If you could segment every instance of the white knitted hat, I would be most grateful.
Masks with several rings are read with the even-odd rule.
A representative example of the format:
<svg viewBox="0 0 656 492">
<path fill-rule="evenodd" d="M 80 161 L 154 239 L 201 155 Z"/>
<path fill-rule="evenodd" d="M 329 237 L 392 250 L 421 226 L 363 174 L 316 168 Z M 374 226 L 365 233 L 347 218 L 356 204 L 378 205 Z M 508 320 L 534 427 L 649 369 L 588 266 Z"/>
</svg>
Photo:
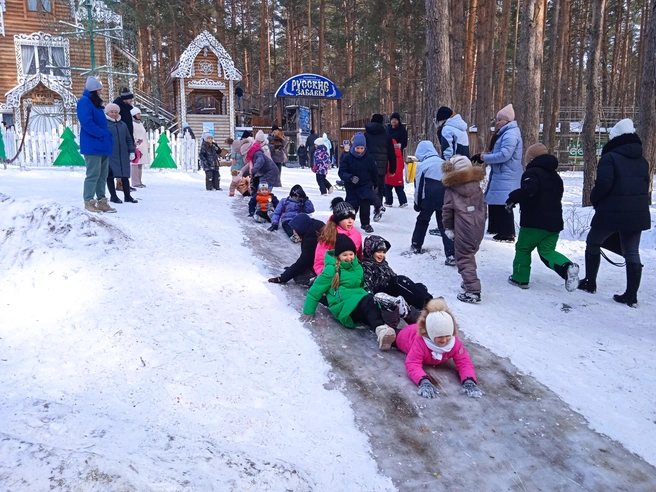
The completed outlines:
<svg viewBox="0 0 656 492">
<path fill-rule="evenodd" d="M 610 139 L 612 139 L 623 134 L 630 134 L 636 132 L 633 121 L 629 117 L 621 120 L 611 129 L 609 133 L 610 135 Z"/>
<path fill-rule="evenodd" d="M 431 340 L 433 340 L 437 337 L 452 336 L 454 332 L 454 323 L 451 315 L 443 311 L 437 311 L 435 312 L 430 312 L 426 317 L 426 326 L 427 332 Z"/>
<path fill-rule="evenodd" d="M 465 156 L 458 155 L 454 155 L 450 160 L 454 167 L 454 171 L 458 171 L 472 166 L 471 161 Z"/>
</svg>

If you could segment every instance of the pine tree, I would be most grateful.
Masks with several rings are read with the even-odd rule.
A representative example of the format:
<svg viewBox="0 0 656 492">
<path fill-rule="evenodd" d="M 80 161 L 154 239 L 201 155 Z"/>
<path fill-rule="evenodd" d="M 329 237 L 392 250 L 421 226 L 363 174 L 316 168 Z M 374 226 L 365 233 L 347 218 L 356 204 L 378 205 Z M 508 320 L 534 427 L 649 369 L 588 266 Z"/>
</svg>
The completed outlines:
<svg viewBox="0 0 656 492">
<path fill-rule="evenodd" d="M 59 147 L 60 153 L 53 163 L 53 166 L 78 166 L 83 167 L 86 165 L 84 159 L 80 153 L 78 144 L 75 141 L 75 135 L 67 126 L 61 136 L 62 141 Z"/>
<path fill-rule="evenodd" d="M 162 133 L 158 140 L 158 146 L 155 152 L 156 156 L 152 163 L 150 167 L 153 168 L 160 168 L 158 169 L 170 168 L 174 169 L 178 167 L 171 156 L 171 150 L 169 146 L 169 140 L 166 135 L 166 133 Z"/>
</svg>

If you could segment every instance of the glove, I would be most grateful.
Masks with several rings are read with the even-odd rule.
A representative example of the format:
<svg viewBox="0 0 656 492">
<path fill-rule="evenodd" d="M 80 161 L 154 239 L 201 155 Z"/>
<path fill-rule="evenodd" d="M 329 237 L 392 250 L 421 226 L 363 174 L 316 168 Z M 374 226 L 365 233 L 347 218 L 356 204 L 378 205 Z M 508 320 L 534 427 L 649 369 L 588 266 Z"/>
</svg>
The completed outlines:
<svg viewBox="0 0 656 492">
<path fill-rule="evenodd" d="M 311 322 L 314 320 L 314 316 L 307 314 L 302 314 L 299 319 L 300 321 L 305 322 Z"/>
<path fill-rule="evenodd" d="M 414 211 L 417 212 L 421 212 L 421 207 L 416 203 L 414 203 Z"/>
<path fill-rule="evenodd" d="M 425 378 L 420 381 L 418 392 L 418 396 L 419 395 L 425 398 L 431 399 L 436 397 L 439 393 L 435 386 L 427 379 Z"/>
<path fill-rule="evenodd" d="M 481 154 L 479 153 L 471 157 L 471 162 L 474 163 L 480 163 L 484 162 L 481 160 Z"/>
<path fill-rule="evenodd" d="M 269 283 L 281 283 L 281 277 L 274 277 L 274 278 L 267 279 Z"/>
<path fill-rule="evenodd" d="M 483 397 L 484 393 L 476 384 L 472 379 L 469 378 L 464 381 L 463 386 L 461 390 L 461 394 L 465 394 L 471 398 L 478 398 Z"/>
<path fill-rule="evenodd" d="M 447 238 L 453 241 L 455 237 L 455 233 L 453 229 L 445 229 L 445 231 L 444 233 Z"/>
<path fill-rule="evenodd" d="M 133 153 L 130 153 L 129 158 L 130 161 L 132 161 L 136 159 L 136 155 L 133 151 Z"/>
<path fill-rule="evenodd" d="M 512 213 L 513 208 L 515 207 L 515 203 L 511 202 L 513 201 L 508 200 L 505 205 L 505 208 L 508 213 Z"/>
<path fill-rule="evenodd" d="M 277 224 L 273 224 L 267 229 L 269 232 L 273 232 L 277 230 L 279 226 Z"/>
<path fill-rule="evenodd" d="M 360 181 L 359 177 L 355 175 L 352 175 L 349 180 L 350 180 L 351 183 L 355 185 L 356 184 Z"/>
</svg>

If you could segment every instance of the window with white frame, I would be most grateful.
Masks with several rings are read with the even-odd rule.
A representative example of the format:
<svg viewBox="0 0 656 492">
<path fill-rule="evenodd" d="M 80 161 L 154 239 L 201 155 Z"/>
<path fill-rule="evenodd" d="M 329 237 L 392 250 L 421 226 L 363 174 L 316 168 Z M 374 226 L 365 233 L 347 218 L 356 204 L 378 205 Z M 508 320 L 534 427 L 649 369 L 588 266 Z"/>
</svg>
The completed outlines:
<svg viewBox="0 0 656 492">
<path fill-rule="evenodd" d="M 28 11 L 42 12 L 46 12 L 51 13 L 52 11 L 52 0 L 27 0 L 27 7 Z"/>
<path fill-rule="evenodd" d="M 15 41 L 19 79 L 19 83 L 38 73 L 49 76 L 64 79 L 70 79 L 70 56 L 68 39 L 52 36 L 46 33 L 35 33 L 31 35 L 15 35 Z"/>
</svg>

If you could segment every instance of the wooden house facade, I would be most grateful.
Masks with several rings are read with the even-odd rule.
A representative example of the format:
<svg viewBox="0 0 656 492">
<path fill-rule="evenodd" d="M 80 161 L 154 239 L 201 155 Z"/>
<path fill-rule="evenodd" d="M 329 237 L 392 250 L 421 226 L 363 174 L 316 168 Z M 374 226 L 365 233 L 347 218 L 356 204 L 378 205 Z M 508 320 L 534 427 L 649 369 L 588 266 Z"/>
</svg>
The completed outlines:
<svg viewBox="0 0 656 492">
<path fill-rule="evenodd" d="M 207 31 L 203 31 L 189 45 L 171 71 L 166 85 L 174 95 L 176 116 L 180 128 L 186 122 L 197 136 L 201 135 L 204 128 L 213 127 L 215 140 L 222 142 L 228 137 L 235 137 L 235 83 L 242 80 L 242 75 L 235 67 L 233 60 L 218 40 Z"/>
<path fill-rule="evenodd" d="M 89 36 L 63 35 L 59 33 L 76 29 L 60 22 L 86 27 L 88 20 L 88 8 L 85 2 L 89 1 L 94 24 L 102 28 L 122 27 L 122 18 L 107 7 L 102 0 L 0 0 L 0 59 L 2 66 L 0 73 L 0 115 L 7 126 L 14 125 L 18 133 L 22 132 L 29 107 L 30 111 L 29 130 L 46 131 L 60 124 L 70 125 L 75 117 L 77 99 L 83 92 L 86 79 L 81 70 L 72 70 L 70 68 L 91 69 L 91 54 Z M 112 67 L 117 51 L 111 40 L 97 35 L 95 39 L 95 59 L 97 67 L 103 66 Z M 114 99 L 115 91 L 113 77 L 101 72 L 98 76 L 104 86 L 102 96 L 106 101 Z"/>
</svg>

